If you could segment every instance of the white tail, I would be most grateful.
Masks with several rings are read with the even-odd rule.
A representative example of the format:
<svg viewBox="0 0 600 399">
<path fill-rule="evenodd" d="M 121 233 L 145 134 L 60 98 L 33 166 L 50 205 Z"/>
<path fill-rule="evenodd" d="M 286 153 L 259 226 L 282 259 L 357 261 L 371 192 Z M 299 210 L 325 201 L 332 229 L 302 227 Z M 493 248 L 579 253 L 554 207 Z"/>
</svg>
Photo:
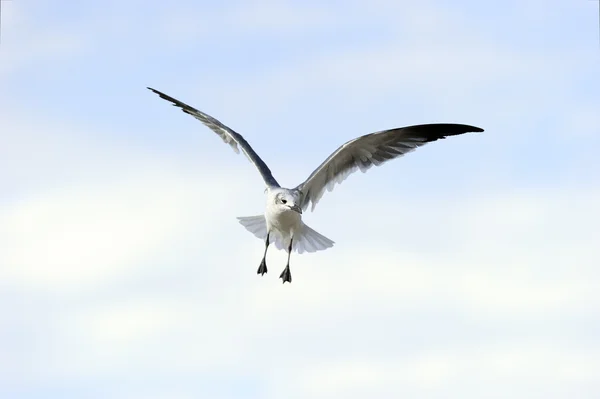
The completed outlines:
<svg viewBox="0 0 600 399">
<path fill-rule="evenodd" d="M 322 235 L 303 223 L 300 230 L 294 237 L 292 249 L 300 254 L 304 252 L 314 252 L 327 249 L 333 246 L 334 242 L 328 238 Z M 266 221 L 264 215 L 257 215 L 259 216 L 241 217 L 237 218 L 244 227 L 258 238 L 264 241 L 267 235 Z M 270 237 L 275 245 L 278 249 L 286 249 L 290 242 L 284 242 L 284 238 L 277 232 L 272 232 Z"/>
<path fill-rule="evenodd" d="M 239 221 L 244 227 L 258 238 L 264 241 L 266 239 L 267 231 L 266 227 L 266 223 L 264 215 L 257 215 L 259 216 L 241 217 L 236 217 Z"/>
<path fill-rule="evenodd" d="M 333 241 L 317 232 L 302 222 L 302 229 L 299 235 L 297 234 L 294 238 L 293 245 L 293 249 L 297 251 L 300 254 L 304 252 L 314 252 L 327 249 L 334 245 L 334 241 Z"/>
</svg>

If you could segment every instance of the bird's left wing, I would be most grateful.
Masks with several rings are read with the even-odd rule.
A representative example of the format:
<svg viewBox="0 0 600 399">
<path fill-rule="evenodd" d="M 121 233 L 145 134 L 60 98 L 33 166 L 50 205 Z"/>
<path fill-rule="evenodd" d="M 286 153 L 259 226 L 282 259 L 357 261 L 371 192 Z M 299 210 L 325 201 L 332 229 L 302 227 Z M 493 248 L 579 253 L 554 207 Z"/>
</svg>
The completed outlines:
<svg viewBox="0 0 600 399">
<path fill-rule="evenodd" d="M 239 153 L 238 144 L 246 156 L 258 169 L 267 187 L 280 187 L 278 183 L 273 176 L 272 173 L 265 163 L 256 153 L 245 139 L 241 135 L 214 118 L 178 100 L 148 86 L 148 89 L 157 94 L 162 98 L 173 103 L 173 105 L 182 109 L 182 111 L 194 117 L 199 120 L 222 138 L 225 143 L 229 144 L 236 153 Z"/>
<path fill-rule="evenodd" d="M 301 193 L 301 206 L 304 211 L 311 202 L 313 211 L 326 189 L 332 191 L 336 183 L 340 183 L 349 175 L 358 169 L 365 173 L 372 165 L 378 166 L 389 160 L 399 157 L 429 142 L 455 135 L 471 132 L 483 132 L 483 129 L 474 126 L 459 124 L 424 124 L 392 129 L 368 134 L 347 142 L 341 146 L 334 152 L 310 175 L 306 181 L 296 187 Z"/>
</svg>

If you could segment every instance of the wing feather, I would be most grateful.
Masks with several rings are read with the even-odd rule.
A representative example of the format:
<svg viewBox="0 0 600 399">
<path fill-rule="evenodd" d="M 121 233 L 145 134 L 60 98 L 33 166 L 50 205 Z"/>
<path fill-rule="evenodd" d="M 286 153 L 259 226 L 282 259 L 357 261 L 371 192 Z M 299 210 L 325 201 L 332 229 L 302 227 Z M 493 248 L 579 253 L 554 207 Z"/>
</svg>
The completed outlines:
<svg viewBox="0 0 600 399">
<path fill-rule="evenodd" d="M 173 103 L 173 105 L 179 107 L 184 112 L 194 117 L 200 121 L 214 132 L 239 155 L 239 146 L 244 154 L 258 169 L 265 183 L 269 187 L 280 187 L 267 166 L 252 148 L 248 142 L 241 135 L 211 116 L 200 111 L 178 100 L 148 86 L 148 89 L 157 94 L 162 98 Z"/>
<path fill-rule="evenodd" d="M 423 124 L 381 131 L 365 135 L 347 142 L 334 151 L 318 168 L 313 171 L 306 181 L 294 188 L 302 192 L 301 202 L 303 210 L 307 209 L 310 203 L 312 211 L 326 190 L 331 192 L 335 186 L 345 180 L 349 175 L 358 170 L 364 173 L 374 165 L 379 166 L 392 159 L 400 157 L 427 143 L 451 136 L 472 132 L 483 132 L 483 129 L 474 126 L 459 124 Z"/>
</svg>

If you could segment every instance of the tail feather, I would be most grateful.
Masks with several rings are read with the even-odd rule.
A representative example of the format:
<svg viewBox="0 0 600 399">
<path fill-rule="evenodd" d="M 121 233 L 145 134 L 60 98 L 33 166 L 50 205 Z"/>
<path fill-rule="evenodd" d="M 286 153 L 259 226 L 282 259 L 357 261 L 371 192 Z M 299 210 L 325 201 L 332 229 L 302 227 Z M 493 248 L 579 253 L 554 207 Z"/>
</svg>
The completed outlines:
<svg viewBox="0 0 600 399">
<path fill-rule="evenodd" d="M 241 217 L 236 217 L 239 221 L 244 227 L 258 238 L 265 241 L 267 234 L 266 221 L 264 215 L 257 215 L 259 216 Z"/>
<path fill-rule="evenodd" d="M 322 235 L 303 223 L 302 228 L 299 235 L 298 233 L 294 238 L 293 245 L 293 249 L 300 254 L 304 252 L 310 252 L 308 253 L 324 250 L 333 246 L 335 242 Z"/>
<path fill-rule="evenodd" d="M 322 235 L 303 223 L 301 229 L 294 237 L 292 250 L 300 254 L 304 252 L 314 252 L 324 250 L 333 246 L 334 242 L 328 238 Z M 266 240 L 267 232 L 266 221 L 264 215 L 257 215 L 259 216 L 241 217 L 237 218 L 242 225 L 249 231 L 258 238 L 262 240 Z M 287 249 L 289 242 L 277 232 L 272 232 L 270 236 L 270 241 L 275 245 L 277 249 Z"/>
</svg>

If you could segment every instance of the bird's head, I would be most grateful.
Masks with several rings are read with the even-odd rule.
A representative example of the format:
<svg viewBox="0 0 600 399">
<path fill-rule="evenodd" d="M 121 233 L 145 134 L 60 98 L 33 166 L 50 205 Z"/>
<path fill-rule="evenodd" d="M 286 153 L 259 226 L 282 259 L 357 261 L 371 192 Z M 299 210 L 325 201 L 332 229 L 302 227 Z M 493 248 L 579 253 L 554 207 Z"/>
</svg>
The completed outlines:
<svg viewBox="0 0 600 399">
<path fill-rule="evenodd" d="M 279 190 L 273 193 L 272 197 L 272 204 L 283 211 L 291 210 L 296 212 L 302 215 L 302 210 L 300 204 L 300 196 L 299 192 L 290 190 Z"/>
</svg>

